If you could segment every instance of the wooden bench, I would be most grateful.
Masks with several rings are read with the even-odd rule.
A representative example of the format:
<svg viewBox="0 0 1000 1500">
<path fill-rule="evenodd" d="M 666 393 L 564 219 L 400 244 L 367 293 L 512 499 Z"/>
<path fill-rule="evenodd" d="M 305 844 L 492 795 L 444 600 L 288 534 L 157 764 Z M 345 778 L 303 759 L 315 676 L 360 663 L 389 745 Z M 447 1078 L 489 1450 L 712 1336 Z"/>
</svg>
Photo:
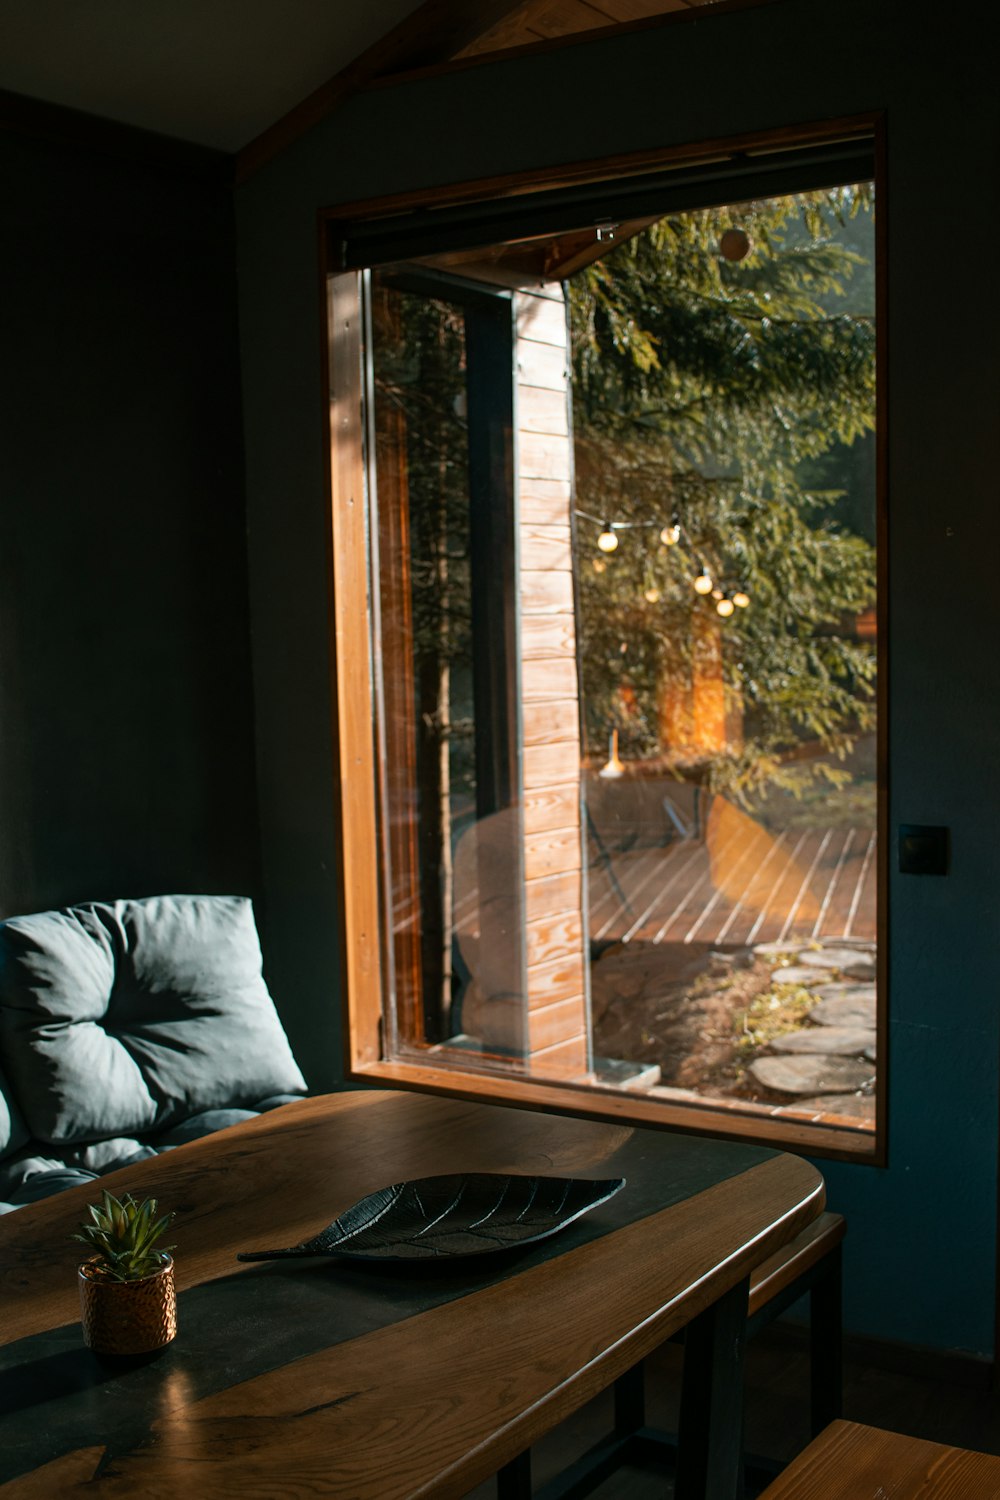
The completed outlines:
<svg viewBox="0 0 1000 1500">
<path fill-rule="evenodd" d="M 810 1421 L 814 1437 L 840 1416 L 842 1408 L 841 1247 L 847 1224 L 841 1215 L 826 1211 L 786 1246 L 762 1263 L 750 1277 L 746 1332 L 747 1339 L 808 1293 L 810 1300 Z M 645 1426 L 645 1375 L 641 1362 L 614 1383 L 614 1429 L 575 1463 L 535 1492 L 535 1500 L 580 1500 L 623 1464 L 667 1463 L 676 1449 L 677 1437 Z M 497 1500 L 532 1500 L 530 1449 L 497 1472 Z M 754 1459 L 749 1466 L 760 1473 L 761 1463 Z M 776 1471 L 772 1463 L 763 1470 L 768 1477 Z"/>
<path fill-rule="evenodd" d="M 813 1441 L 766 1490 L 759 1500 L 888 1500 L 1000 1500 L 1000 1457 L 971 1451 L 838 1420 Z"/>
</svg>

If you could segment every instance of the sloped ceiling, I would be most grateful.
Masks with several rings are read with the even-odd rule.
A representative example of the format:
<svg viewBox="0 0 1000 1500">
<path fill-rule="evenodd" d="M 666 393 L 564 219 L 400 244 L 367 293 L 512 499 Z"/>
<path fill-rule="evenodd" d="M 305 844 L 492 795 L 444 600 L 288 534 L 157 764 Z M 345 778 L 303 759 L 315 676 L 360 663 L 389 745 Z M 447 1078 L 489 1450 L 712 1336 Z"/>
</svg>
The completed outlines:
<svg viewBox="0 0 1000 1500">
<path fill-rule="evenodd" d="M 379 76 L 648 19 L 709 4 L 714 0 L 0 0 L 0 91 L 230 153 L 248 152 L 252 163 L 266 158 L 349 94 Z"/>
<path fill-rule="evenodd" d="M 417 0 L 0 0 L 0 88 L 225 151 L 239 150 L 349 63 L 418 6 Z"/>
</svg>

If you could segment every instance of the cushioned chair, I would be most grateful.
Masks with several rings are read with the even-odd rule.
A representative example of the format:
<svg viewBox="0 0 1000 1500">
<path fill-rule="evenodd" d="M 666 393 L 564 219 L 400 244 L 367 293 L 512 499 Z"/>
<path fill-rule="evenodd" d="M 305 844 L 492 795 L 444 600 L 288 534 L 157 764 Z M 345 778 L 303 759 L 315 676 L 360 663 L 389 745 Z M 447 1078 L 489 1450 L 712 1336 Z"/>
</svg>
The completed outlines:
<svg viewBox="0 0 1000 1500">
<path fill-rule="evenodd" d="M 0 922 L 0 1213 L 302 1096 L 307 1090 L 263 979 L 261 953 L 250 901 L 246 898 L 184 895 L 81 905 Z"/>
</svg>

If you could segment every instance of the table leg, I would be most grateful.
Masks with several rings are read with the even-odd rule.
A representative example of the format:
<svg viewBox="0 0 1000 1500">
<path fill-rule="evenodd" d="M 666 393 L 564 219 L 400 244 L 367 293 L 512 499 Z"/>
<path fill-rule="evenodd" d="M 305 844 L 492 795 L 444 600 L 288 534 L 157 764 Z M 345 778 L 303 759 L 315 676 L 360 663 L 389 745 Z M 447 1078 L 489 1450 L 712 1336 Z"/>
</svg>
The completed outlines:
<svg viewBox="0 0 1000 1500">
<path fill-rule="evenodd" d="M 742 1454 L 743 1362 L 749 1282 L 746 1278 L 696 1318 L 685 1329 L 685 1349 L 679 1427 L 675 1500 L 741 1500 L 743 1489 Z"/>
</svg>

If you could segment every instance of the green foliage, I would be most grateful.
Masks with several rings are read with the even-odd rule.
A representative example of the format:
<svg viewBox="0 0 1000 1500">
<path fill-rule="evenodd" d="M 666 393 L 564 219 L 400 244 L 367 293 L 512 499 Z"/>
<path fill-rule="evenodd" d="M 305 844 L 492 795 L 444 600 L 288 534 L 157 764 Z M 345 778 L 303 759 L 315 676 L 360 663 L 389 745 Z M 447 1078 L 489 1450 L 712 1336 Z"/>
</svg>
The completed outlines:
<svg viewBox="0 0 1000 1500">
<path fill-rule="evenodd" d="M 157 1247 L 156 1243 L 176 1216 L 169 1213 L 157 1219 L 157 1199 L 136 1199 L 128 1193 L 120 1200 L 104 1189 L 100 1205 L 89 1205 L 89 1218 L 71 1238 L 84 1244 L 96 1255 L 105 1274 L 112 1280 L 135 1281 L 154 1273 L 169 1260 L 169 1252 L 173 1247 Z"/>
<path fill-rule="evenodd" d="M 772 987 L 757 995 L 745 1010 L 737 1012 L 733 1018 L 733 1025 L 737 1038 L 736 1049 L 738 1057 L 745 1060 L 751 1058 L 761 1049 L 770 1045 L 776 1037 L 801 1030 L 810 1012 L 821 998 L 802 985 L 790 986 L 781 984 L 780 973 L 774 975 Z"/>
<path fill-rule="evenodd" d="M 875 599 L 874 549 L 853 519 L 871 508 L 871 495 L 843 494 L 865 471 L 850 459 L 851 447 L 874 429 L 875 331 L 871 311 L 837 311 L 854 272 L 866 269 L 857 218 L 870 225 L 871 195 L 865 186 L 668 216 L 590 266 L 569 283 L 573 354 L 582 653 L 589 753 L 602 754 L 609 727 L 618 727 L 624 753 L 634 758 L 671 754 L 661 740 L 658 704 L 665 680 L 682 677 L 719 631 L 714 599 L 695 596 L 690 583 L 702 563 L 726 593 L 742 587 L 753 601 L 722 624 L 722 663 L 728 694 L 744 715 L 743 746 L 697 770 L 715 786 L 743 797 L 768 785 L 801 786 L 815 773 L 788 755 L 802 740 L 816 743 L 837 758 L 873 723 L 874 650 L 856 637 L 852 621 Z M 718 251 L 722 232 L 735 225 L 748 233 L 752 250 L 741 262 L 726 261 Z M 614 520 L 621 545 L 607 558 L 595 553 L 598 518 Z M 678 545 L 662 546 L 659 529 L 673 518 L 682 526 Z M 838 778 L 827 755 L 823 775 Z"/>
</svg>

